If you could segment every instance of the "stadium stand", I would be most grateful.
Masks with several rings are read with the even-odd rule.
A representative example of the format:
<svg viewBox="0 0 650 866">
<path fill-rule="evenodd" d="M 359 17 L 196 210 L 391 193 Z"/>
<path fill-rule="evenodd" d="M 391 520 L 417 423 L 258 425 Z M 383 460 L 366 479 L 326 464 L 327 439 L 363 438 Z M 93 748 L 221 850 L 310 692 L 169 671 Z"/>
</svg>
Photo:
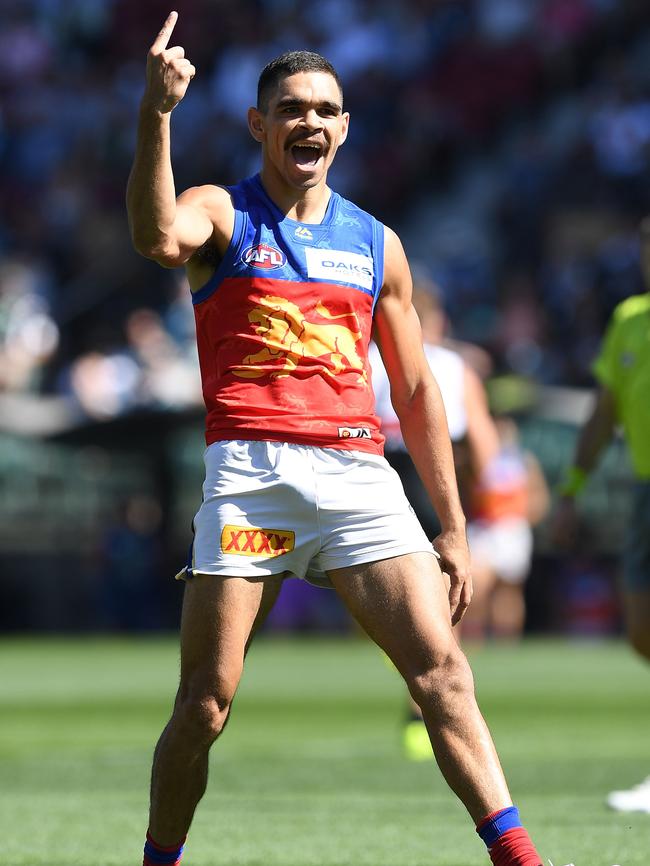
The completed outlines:
<svg viewBox="0 0 650 866">
<path fill-rule="evenodd" d="M 243 122 L 255 90 L 257 70 L 279 51 L 298 45 L 321 51 L 339 68 L 353 120 L 349 145 L 341 151 L 333 180 L 335 187 L 399 230 L 412 257 L 425 262 L 442 288 L 455 335 L 488 349 L 497 375 L 513 375 L 543 386 L 591 387 L 590 364 L 609 314 L 618 300 L 641 289 L 636 228 L 648 200 L 650 136 L 650 76 L 646 61 L 650 39 L 650 8 L 637 0 L 464 0 L 448 3 L 322 0 L 317 9 L 291 0 L 223 2 L 179 0 L 178 40 L 189 48 L 199 74 L 174 119 L 176 180 L 182 189 L 211 176 L 227 182 L 254 171 L 256 151 Z M 191 304 L 182 275 L 141 260 L 130 248 L 123 203 L 142 82 L 142 47 L 160 16 L 158 3 L 117 0 L 17 0 L 6 9 L 0 41 L 0 401 L 3 450 L 15 454 L 15 433 L 70 435 L 70 441 L 93 443 L 80 432 L 134 413 L 151 412 L 153 429 L 171 411 L 199 426 L 200 405 Z"/>
</svg>

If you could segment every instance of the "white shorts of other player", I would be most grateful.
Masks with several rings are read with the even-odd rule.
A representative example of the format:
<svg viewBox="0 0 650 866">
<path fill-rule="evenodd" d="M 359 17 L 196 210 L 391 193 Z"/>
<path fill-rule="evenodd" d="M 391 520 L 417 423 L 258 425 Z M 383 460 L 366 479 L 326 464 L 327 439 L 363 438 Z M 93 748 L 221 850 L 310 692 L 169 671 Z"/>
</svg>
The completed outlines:
<svg viewBox="0 0 650 866">
<path fill-rule="evenodd" d="M 469 523 L 467 532 L 470 552 L 473 559 L 488 566 L 502 581 L 515 584 L 525 582 L 530 569 L 533 546 L 533 534 L 528 522 L 520 518 L 509 518 L 492 523 L 478 521 Z"/>
<path fill-rule="evenodd" d="M 273 442 L 236 440 L 212 443 L 205 451 L 206 478 L 203 488 L 203 501 L 194 521 L 194 540 L 188 565 L 176 576 L 183 579 L 199 573 L 260 579 L 285 572 L 314 583 L 328 585 L 325 571 L 421 551 L 434 552 L 407 500 L 398 475 L 382 456 L 352 451 Z"/>
</svg>

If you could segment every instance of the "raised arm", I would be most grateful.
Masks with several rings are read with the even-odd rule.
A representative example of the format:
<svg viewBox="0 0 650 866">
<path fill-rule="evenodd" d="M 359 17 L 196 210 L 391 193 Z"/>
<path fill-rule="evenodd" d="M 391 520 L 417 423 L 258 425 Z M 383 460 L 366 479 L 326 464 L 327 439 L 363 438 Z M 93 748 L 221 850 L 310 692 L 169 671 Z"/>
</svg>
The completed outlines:
<svg viewBox="0 0 650 866">
<path fill-rule="evenodd" d="M 439 389 L 424 355 L 419 320 L 411 302 L 412 284 L 409 268 L 401 243 L 393 231 L 386 229 L 384 283 L 375 313 L 375 328 L 377 340 L 390 382 L 392 403 L 399 418 L 403 438 L 440 521 L 442 530 L 435 542 L 435 547 L 441 558 L 441 565 L 451 580 L 450 605 L 454 624 L 459 621 L 470 601 L 472 589 L 465 529 L 465 520 L 459 497 L 445 412 Z"/>
<path fill-rule="evenodd" d="M 202 186 L 187 190 L 177 201 L 171 161 L 170 140 L 171 112 L 183 98 L 196 71 L 181 46 L 167 47 L 178 17 L 177 12 L 171 12 L 150 48 L 147 59 L 146 84 L 140 108 L 135 158 L 127 186 L 127 209 L 132 240 L 136 251 L 168 268 L 186 264 L 197 249 L 214 236 L 215 244 L 222 250 L 227 245 L 232 231 L 233 217 L 230 195 L 223 189 L 215 186 Z"/>
</svg>

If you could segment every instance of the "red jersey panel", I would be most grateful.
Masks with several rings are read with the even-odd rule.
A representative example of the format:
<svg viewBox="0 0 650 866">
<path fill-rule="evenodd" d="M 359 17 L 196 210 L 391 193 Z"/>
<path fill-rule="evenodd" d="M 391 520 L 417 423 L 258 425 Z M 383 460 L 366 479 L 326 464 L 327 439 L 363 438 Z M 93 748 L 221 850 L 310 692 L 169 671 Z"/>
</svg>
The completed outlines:
<svg viewBox="0 0 650 866">
<path fill-rule="evenodd" d="M 195 306 L 198 346 L 207 414 L 206 443 L 227 439 L 263 439 L 383 453 L 383 437 L 379 431 L 379 419 L 375 416 L 367 353 L 372 321 L 372 296 L 347 286 L 315 282 L 298 282 L 257 277 L 226 278 L 208 299 Z"/>
</svg>

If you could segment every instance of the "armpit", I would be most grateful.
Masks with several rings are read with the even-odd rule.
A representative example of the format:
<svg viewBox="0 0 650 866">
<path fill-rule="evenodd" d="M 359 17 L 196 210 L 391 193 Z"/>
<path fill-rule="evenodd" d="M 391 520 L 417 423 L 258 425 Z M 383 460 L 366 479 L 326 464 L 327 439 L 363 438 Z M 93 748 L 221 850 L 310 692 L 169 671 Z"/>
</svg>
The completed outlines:
<svg viewBox="0 0 650 866">
<path fill-rule="evenodd" d="M 198 249 L 194 255 L 195 259 L 202 264 L 216 268 L 221 263 L 222 257 L 211 239 L 209 239 Z"/>
</svg>

